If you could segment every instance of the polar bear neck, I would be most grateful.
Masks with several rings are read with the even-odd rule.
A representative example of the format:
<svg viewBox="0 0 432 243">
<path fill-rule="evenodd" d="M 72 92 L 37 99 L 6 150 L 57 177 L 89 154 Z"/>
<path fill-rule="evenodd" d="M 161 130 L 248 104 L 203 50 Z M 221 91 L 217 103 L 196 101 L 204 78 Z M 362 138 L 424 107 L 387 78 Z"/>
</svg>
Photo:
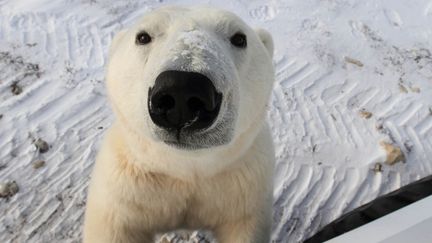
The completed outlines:
<svg viewBox="0 0 432 243">
<path fill-rule="evenodd" d="M 255 141 L 257 136 L 262 129 L 266 119 L 257 119 L 258 122 L 252 124 L 240 134 L 228 145 L 213 148 L 194 151 L 185 151 L 176 149 L 164 144 L 156 143 L 134 131 L 120 115 L 119 120 L 115 122 L 111 128 L 112 132 L 112 136 L 116 136 L 117 146 L 121 146 L 121 151 L 126 151 L 129 155 L 127 163 L 132 163 L 138 168 L 144 172 L 151 173 L 159 173 L 187 181 L 193 181 L 203 177 L 210 177 L 222 172 L 241 165 L 241 158 L 252 146 Z M 264 111 L 258 117 L 266 115 Z M 148 158 L 158 159 L 154 162 Z M 177 165 L 182 163 L 182 167 Z"/>
</svg>

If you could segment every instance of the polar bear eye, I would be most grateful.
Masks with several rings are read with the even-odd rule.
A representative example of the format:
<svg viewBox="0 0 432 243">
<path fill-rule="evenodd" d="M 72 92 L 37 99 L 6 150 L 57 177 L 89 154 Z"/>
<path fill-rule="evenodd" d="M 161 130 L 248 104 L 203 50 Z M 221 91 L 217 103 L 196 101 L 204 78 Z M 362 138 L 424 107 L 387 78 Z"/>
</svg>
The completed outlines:
<svg viewBox="0 0 432 243">
<path fill-rule="evenodd" d="M 235 34 L 230 38 L 231 44 L 239 48 L 245 48 L 247 45 L 247 39 L 245 34 L 238 32 Z"/>
<path fill-rule="evenodd" d="M 141 45 L 145 45 L 151 42 L 152 38 L 151 37 L 147 32 L 143 31 L 143 32 L 138 33 L 136 37 L 136 44 Z"/>
</svg>

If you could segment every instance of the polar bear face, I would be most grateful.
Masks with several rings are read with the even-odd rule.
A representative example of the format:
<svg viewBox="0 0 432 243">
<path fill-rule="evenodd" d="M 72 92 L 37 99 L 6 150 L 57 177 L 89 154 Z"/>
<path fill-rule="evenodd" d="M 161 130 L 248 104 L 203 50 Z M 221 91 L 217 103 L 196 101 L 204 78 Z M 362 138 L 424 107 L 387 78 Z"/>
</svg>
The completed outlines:
<svg viewBox="0 0 432 243">
<path fill-rule="evenodd" d="M 137 135 L 167 149 L 194 151 L 201 150 L 211 151 L 217 147 L 229 146 L 245 133 L 256 134 L 265 118 L 265 107 L 271 91 L 274 77 L 272 62 L 273 43 L 270 35 L 265 30 L 253 30 L 234 14 L 221 10 L 206 8 L 193 8 L 165 7 L 149 13 L 135 25 L 117 34 L 111 46 L 107 77 L 108 92 L 118 119 Z"/>
</svg>

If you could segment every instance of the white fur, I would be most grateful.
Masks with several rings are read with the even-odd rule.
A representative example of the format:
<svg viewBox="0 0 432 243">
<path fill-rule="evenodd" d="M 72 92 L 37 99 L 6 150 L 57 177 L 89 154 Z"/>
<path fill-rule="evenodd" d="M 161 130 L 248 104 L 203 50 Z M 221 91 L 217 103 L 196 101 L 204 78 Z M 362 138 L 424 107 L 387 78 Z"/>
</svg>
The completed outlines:
<svg viewBox="0 0 432 243">
<path fill-rule="evenodd" d="M 253 30 L 233 14 L 225 11 L 207 8 L 193 8 L 165 7 L 148 14 L 134 26 L 117 34 L 111 46 L 107 77 L 108 92 L 117 119 L 106 136 L 95 166 L 89 191 L 84 232 L 84 243 L 111 242 L 151 242 L 155 233 L 182 228 L 196 229 L 200 228 L 213 230 L 220 243 L 245 242 L 268 242 L 270 237 L 274 154 L 270 133 L 265 122 L 266 106 L 274 79 L 272 63 L 273 43 L 269 33 L 261 29 Z M 152 123 L 147 111 L 147 91 L 154 83 L 155 78 L 163 71 L 172 69 L 199 72 L 207 75 L 224 98 L 218 117 L 212 127 L 198 135 L 210 147 L 192 150 L 183 150 L 166 145 L 159 135 L 160 129 Z M 232 35 L 239 31 L 247 35 L 247 49 L 241 50 L 232 46 L 229 40 Z M 135 35 L 145 29 L 152 37 L 152 42 L 144 46 L 136 46 Z"/>
</svg>

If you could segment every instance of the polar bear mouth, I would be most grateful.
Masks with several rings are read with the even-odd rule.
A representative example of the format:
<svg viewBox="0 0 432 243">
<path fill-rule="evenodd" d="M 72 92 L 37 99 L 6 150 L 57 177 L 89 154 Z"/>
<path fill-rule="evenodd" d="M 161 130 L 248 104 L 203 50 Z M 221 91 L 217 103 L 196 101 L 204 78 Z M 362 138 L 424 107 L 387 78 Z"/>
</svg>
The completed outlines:
<svg viewBox="0 0 432 243">
<path fill-rule="evenodd" d="M 185 143 L 180 141 L 175 141 L 165 140 L 164 143 L 168 145 L 179 149 L 188 150 L 193 150 L 203 148 L 200 146 L 198 146 L 194 144 Z"/>
</svg>

